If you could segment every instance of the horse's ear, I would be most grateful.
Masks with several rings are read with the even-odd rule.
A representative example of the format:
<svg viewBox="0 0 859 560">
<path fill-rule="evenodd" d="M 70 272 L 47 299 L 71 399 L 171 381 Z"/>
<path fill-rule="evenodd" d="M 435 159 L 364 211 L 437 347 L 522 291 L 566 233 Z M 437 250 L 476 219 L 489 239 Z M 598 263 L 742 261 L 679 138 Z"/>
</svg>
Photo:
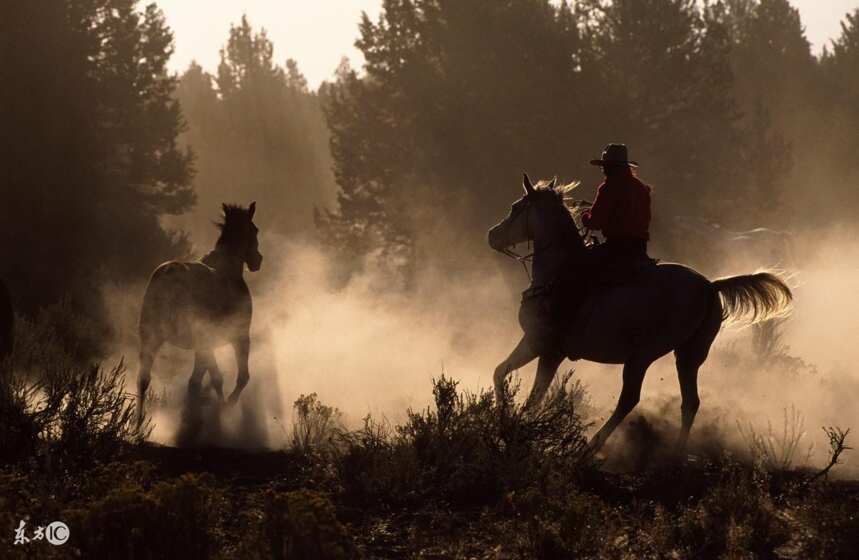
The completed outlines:
<svg viewBox="0 0 859 560">
<path fill-rule="evenodd" d="M 254 200 L 250 205 L 248 211 L 249 209 L 249 216 L 252 220 L 253 219 L 255 212 L 256 203 Z"/>
<path fill-rule="evenodd" d="M 227 214 L 228 209 L 228 205 L 225 203 L 223 203 L 222 206 L 222 210 L 225 215 Z"/>
<path fill-rule="evenodd" d="M 557 177 L 553 177 L 553 178 L 548 187 L 550 190 L 554 190 L 557 184 Z"/>
<path fill-rule="evenodd" d="M 534 193 L 534 188 L 527 174 L 528 173 L 523 173 L 523 186 L 525 194 L 528 195 Z"/>
</svg>

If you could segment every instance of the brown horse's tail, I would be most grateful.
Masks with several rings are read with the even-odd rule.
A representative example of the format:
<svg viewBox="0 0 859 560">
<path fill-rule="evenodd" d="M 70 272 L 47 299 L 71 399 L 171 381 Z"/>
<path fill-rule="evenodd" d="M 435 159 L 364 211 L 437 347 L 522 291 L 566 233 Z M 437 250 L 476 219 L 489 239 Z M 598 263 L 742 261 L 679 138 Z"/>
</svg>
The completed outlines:
<svg viewBox="0 0 859 560">
<path fill-rule="evenodd" d="M 711 283 L 721 297 L 723 309 L 723 320 L 731 319 L 748 318 L 752 324 L 776 317 L 786 315 L 790 311 L 793 298 L 792 292 L 786 283 L 777 276 L 768 272 L 760 272 L 754 274 L 729 277 L 716 280 Z"/>
</svg>

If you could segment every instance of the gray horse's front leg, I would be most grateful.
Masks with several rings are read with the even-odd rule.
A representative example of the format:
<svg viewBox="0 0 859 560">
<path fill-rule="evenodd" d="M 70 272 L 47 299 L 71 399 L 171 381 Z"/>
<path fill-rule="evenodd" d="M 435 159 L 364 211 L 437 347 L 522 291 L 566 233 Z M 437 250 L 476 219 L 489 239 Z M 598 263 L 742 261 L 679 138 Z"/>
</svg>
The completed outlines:
<svg viewBox="0 0 859 560">
<path fill-rule="evenodd" d="M 524 336 L 508 357 L 496 367 L 493 378 L 495 394 L 496 404 L 500 404 L 504 398 L 504 384 L 507 377 L 511 372 L 526 365 L 538 356 L 532 351 Z"/>
<path fill-rule="evenodd" d="M 228 404 L 232 405 L 236 403 L 241 393 L 249 381 L 249 370 L 248 366 L 250 347 L 250 340 L 248 335 L 240 338 L 233 343 L 238 368 L 238 372 L 236 386 L 234 390 L 228 398 Z"/>
<path fill-rule="evenodd" d="M 542 402 L 544 397 L 557 373 L 558 368 L 563 361 L 564 357 L 561 353 L 547 356 L 540 356 L 536 376 L 532 390 L 526 402 L 526 408 L 530 408 L 538 405 Z"/>
</svg>

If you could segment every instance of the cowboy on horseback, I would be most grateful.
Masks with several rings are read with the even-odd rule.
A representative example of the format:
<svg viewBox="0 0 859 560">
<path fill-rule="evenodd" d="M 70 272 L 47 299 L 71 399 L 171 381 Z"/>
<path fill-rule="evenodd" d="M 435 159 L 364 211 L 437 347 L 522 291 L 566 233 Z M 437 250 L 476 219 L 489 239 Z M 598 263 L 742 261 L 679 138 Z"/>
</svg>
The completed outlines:
<svg viewBox="0 0 859 560">
<path fill-rule="evenodd" d="M 568 308 L 569 300 L 563 295 L 576 291 L 578 276 L 587 276 L 590 255 L 571 211 L 569 194 L 575 184 L 558 187 L 554 181 L 532 185 L 526 174 L 523 181 L 524 195 L 513 204 L 508 215 L 489 230 L 487 240 L 491 248 L 516 257 L 509 248 L 525 241 L 533 244 L 531 287 L 524 292 L 519 319 L 524 332 L 518 344 L 496 368 L 493 377 L 497 399 L 502 401 L 507 375 L 537 358 L 537 373 L 526 405 L 535 406 L 541 402 L 564 358 L 610 364 L 623 364 L 623 386 L 614 411 L 590 442 L 591 451 L 597 451 L 639 401 L 644 375 L 652 363 L 670 352 L 674 353 L 681 393 L 681 426 L 676 449 L 683 450 L 700 404 L 697 382 L 698 374 L 724 321 L 747 318 L 753 323 L 784 315 L 791 310 L 792 290 L 776 275 L 764 272 L 710 280 L 690 268 L 672 263 L 644 266 L 627 276 L 629 280 L 602 290 L 587 291 L 584 305 Z M 647 228 L 649 221 L 649 190 L 632 175 L 625 148 L 609 148 L 598 162 L 606 171 L 606 179 L 586 222 L 601 229 L 608 239 L 601 251 L 625 257 L 646 256 Z M 551 320 L 548 339 L 539 328 L 545 319 Z"/>
<path fill-rule="evenodd" d="M 596 198 L 591 207 L 582 217 L 583 225 L 588 229 L 601 231 L 607 241 L 590 246 L 587 251 L 572 251 L 569 247 L 549 245 L 538 247 L 542 252 L 556 252 L 558 267 L 548 270 L 540 266 L 533 266 L 532 284 L 522 295 L 519 318 L 530 348 L 539 355 L 561 353 L 562 335 L 571 319 L 588 296 L 595 291 L 628 280 L 644 267 L 653 264 L 647 256 L 650 219 L 650 187 L 641 182 L 631 171 L 638 163 L 629 160 L 627 147 L 622 144 L 609 144 L 600 158 L 589 162 L 601 167 L 606 178 L 598 188 Z M 526 196 L 535 190 L 526 175 L 524 185 Z M 539 184 L 537 188 L 544 187 L 554 191 L 554 181 L 551 185 Z M 576 270 L 582 266 L 590 272 L 583 275 Z M 575 188 L 574 184 L 561 189 L 568 190 Z"/>
<path fill-rule="evenodd" d="M 639 164 L 629 160 L 627 147 L 622 144 L 609 144 L 604 150 L 600 159 L 591 160 L 590 164 L 602 167 L 605 180 L 598 188 L 596 197 L 590 210 L 582 214 L 582 223 L 588 229 L 601 231 L 606 241 L 591 250 L 591 260 L 600 277 L 611 280 L 629 276 L 632 271 L 630 267 L 648 261 L 647 252 L 651 214 L 651 188 L 638 179 L 632 170 Z"/>
</svg>

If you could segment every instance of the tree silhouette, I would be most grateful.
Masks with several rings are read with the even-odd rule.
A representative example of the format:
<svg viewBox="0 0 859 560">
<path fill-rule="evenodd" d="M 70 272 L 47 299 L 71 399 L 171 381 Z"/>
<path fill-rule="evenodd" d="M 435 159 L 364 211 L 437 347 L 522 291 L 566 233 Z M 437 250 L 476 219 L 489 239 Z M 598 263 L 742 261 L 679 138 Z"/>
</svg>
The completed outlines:
<svg viewBox="0 0 859 560">
<path fill-rule="evenodd" d="M 0 75 L 4 84 L 0 113 L 5 128 L 0 160 L 4 199 L 0 209 L 0 236 L 4 241 L 5 257 L 0 265 L 0 275 L 6 278 L 21 310 L 30 311 L 68 295 L 83 308 L 95 313 L 93 303 L 99 301 L 98 281 L 108 278 L 115 281 L 143 278 L 161 260 L 187 252 L 183 238 L 161 229 L 161 216 L 185 212 L 193 203 L 191 154 L 177 146 L 176 139 L 184 125 L 178 104 L 171 98 L 176 81 L 165 72 L 165 65 L 172 52 L 172 37 L 162 14 L 153 4 L 141 11 L 134 0 L 84 0 L 73 2 L 4 3 L 0 11 Z"/>
<path fill-rule="evenodd" d="M 272 44 L 265 31 L 256 32 L 244 16 L 239 24 L 231 27 L 226 45 L 221 51 L 221 61 L 215 77 L 205 73 L 199 65 L 192 64 L 179 81 L 178 98 L 189 119 L 190 127 L 183 140 L 192 147 L 197 155 L 198 174 L 195 185 L 200 198 L 200 211 L 177 222 L 190 229 L 201 252 L 214 241 L 215 232 L 211 226 L 211 219 L 223 201 L 248 202 L 252 199 L 260 201 L 258 222 L 264 231 L 293 235 L 301 235 L 312 231 L 313 207 L 332 205 L 334 197 L 334 184 L 327 144 L 328 136 L 317 96 L 310 91 L 294 60 L 287 60 L 284 68 L 274 62 Z M 248 199 L 244 201 L 234 200 L 238 195 Z"/>
</svg>

